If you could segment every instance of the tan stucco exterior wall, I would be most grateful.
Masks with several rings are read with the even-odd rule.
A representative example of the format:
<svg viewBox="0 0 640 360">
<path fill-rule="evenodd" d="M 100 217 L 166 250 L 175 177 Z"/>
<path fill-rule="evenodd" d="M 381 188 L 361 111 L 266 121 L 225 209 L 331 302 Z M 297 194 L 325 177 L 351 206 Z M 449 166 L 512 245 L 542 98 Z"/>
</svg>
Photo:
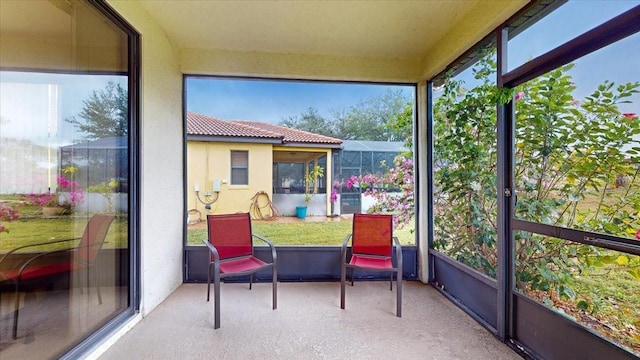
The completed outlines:
<svg viewBox="0 0 640 360">
<path fill-rule="evenodd" d="M 272 200 L 272 173 L 273 153 L 271 144 L 259 144 L 188 141 L 187 146 L 188 170 L 187 179 L 187 208 L 200 211 L 203 221 L 207 214 L 220 214 L 242 212 L 249 212 L 252 198 L 257 192 L 265 191 Z M 231 185 L 230 181 L 231 173 L 230 151 L 248 151 L 248 173 L 249 178 L 248 185 Z M 211 206 L 211 210 L 207 211 L 204 204 L 197 200 L 194 189 L 196 183 L 199 187 L 200 198 L 205 201 L 204 194 L 206 190 L 212 192 L 211 199 L 217 199 Z M 212 187 L 215 179 L 220 180 L 220 191 L 216 197 Z"/>
<path fill-rule="evenodd" d="M 164 32 L 136 2 L 112 0 L 107 2 L 141 34 L 141 115 L 140 122 L 141 142 L 141 200 L 139 204 L 141 216 L 140 222 L 141 242 L 141 312 L 145 316 L 158 305 L 182 283 L 184 218 L 183 214 L 183 139 L 182 108 L 182 75 L 179 69 L 178 56 Z"/>
</svg>

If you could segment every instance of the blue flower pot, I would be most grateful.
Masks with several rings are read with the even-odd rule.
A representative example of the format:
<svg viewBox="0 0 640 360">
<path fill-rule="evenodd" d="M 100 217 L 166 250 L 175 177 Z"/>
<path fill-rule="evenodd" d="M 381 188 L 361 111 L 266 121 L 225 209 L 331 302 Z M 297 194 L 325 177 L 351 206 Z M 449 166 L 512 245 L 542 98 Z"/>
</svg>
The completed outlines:
<svg viewBox="0 0 640 360">
<path fill-rule="evenodd" d="M 304 219 L 306 216 L 307 211 L 307 207 L 305 206 L 297 206 L 296 209 L 296 216 L 297 218 Z"/>
</svg>

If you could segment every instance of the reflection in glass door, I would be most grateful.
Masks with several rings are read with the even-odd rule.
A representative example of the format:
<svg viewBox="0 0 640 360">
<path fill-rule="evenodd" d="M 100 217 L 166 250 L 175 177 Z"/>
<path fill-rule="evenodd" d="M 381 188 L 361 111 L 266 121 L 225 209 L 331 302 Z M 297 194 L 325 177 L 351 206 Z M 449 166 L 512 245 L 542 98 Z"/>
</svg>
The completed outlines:
<svg viewBox="0 0 640 360">
<path fill-rule="evenodd" d="M 1 6 L 0 39 L 3 45 L 0 68 L 0 359 L 21 358 L 38 359 L 55 358 L 68 351 L 130 306 L 129 299 L 129 150 L 128 35 L 106 19 L 97 9 L 82 1 L 62 2 L 38 1 L 2 1 Z"/>
</svg>

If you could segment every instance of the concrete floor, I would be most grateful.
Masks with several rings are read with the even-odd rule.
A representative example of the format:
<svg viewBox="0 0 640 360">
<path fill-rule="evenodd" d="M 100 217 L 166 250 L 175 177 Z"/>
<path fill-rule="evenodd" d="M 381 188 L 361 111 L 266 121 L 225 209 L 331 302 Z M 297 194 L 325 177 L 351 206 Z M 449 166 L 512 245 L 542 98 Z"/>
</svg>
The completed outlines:
<svg viewBox="0 0 640 360">
<path fill-rule="evenodd" d="M 395 283 L 393 292 L 389 291 L 388 282 L 356 282 L 354 287 L 347 286 L 346 310 L 339 308 L 340 282 L 278 283 L 278 310 L 271 310 L 271 283 L 254 284 L 253 290 L 249 291 L 247 284 L 221 284 L 221 329 L 213 330 L 213 303 L 206 303 L 206 284 L 184 284 L 105 352 L 99 360 L 144 359 L 423 359 L 487 359 L 496 360 L 522 358 L 430 286 L 417 282 L 404 282 L 403 318 L 395 317 Z"/>
</svg>

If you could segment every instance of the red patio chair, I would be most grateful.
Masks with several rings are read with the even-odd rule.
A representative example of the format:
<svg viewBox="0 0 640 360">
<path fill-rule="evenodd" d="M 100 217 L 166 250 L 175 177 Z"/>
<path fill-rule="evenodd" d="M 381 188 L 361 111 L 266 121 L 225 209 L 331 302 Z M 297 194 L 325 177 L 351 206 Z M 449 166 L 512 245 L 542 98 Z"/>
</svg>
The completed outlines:
<svg viewBox="0 0 640 360">
<path fill-rule="evenodd" d="M 251 232 L 251 219 L 249 213 L 236 213 L 238 214 L 207 215 L 208 239 L 203 241 L 210 251 L 210 263 L 208 268 L 207 287 L 207 301 L 210 301 L 211 270 L 213 265 L 214 299 L 214 329 L 218 329 L 220 325 L 220 279 L 234 276 L 249 275 L 249 289 L 252 289 L 253 274 L 263 269 L 272 268 L 272 297 L 273 309 L 277 309 L 277 259 L 276 250 L 272 242 Z M 253 237 L 261 240 L 268 244 L 271 250 L 272 262 L 268 263 L 255 257 L 253 253 Z"/>
<path fill-rule="evenodd" d="M 99 303 L 102 304 L 100 289 L 95 271 L 91 271 L 95 264 L 98 253 L 102 247 L 109 228 L 115 216 L 111 215 L 95 214 L 89 220 L 81 238 L 64 239 L 26 245 L 13 249 L 0 258 L 0 266 L 5 259 L 9 260 L 16 251 L 32 247 L 80 240 L 77 246 L 53 251 L 41 252 L 18 263 L 8 270 L 0 271 L 0 278 L 5 285 L 10 284 L 15 290 L 15 304 L 13 328 L 13 339 L 17 339 L 17 333 L 19 310 L 19 292 L 31 289 L 37 289 L 49 285 L 57 278 L 75 271 L 87 270 L 87 288 L 90 288 L 91 276 L 97 288 Z M 51 254 L 68 253 L 68 256 L 52 259 Z"/>
<path fill-rule="evenodd" d="M 346 272 L 349 268 L 351 272 L 351 283 L 353 287 L 353 269 L 360 269 L 374 271 L 390 272 L 391 279 L 390 290 L 392 290 L 393 273 L 397 273 L 397 308 L 396 313 L 397 317 L 401 317 L 402 280 L 402 249 L 397 237 L 393 236 L 393 230 L 392 215 L 380 214 L 360 214 L 356 213 L 353 217 L 352 233 L 347 235 L 343 242 L 341 256 L 341 309 L 345 309 L 345 294 Z M 347 264 L 347 253 L 348 243 L 351 238 L 352 255 L 350 260 Z M 393 266 L 392 252 L 395 244 L 396 266 Z"/>
</svg>

